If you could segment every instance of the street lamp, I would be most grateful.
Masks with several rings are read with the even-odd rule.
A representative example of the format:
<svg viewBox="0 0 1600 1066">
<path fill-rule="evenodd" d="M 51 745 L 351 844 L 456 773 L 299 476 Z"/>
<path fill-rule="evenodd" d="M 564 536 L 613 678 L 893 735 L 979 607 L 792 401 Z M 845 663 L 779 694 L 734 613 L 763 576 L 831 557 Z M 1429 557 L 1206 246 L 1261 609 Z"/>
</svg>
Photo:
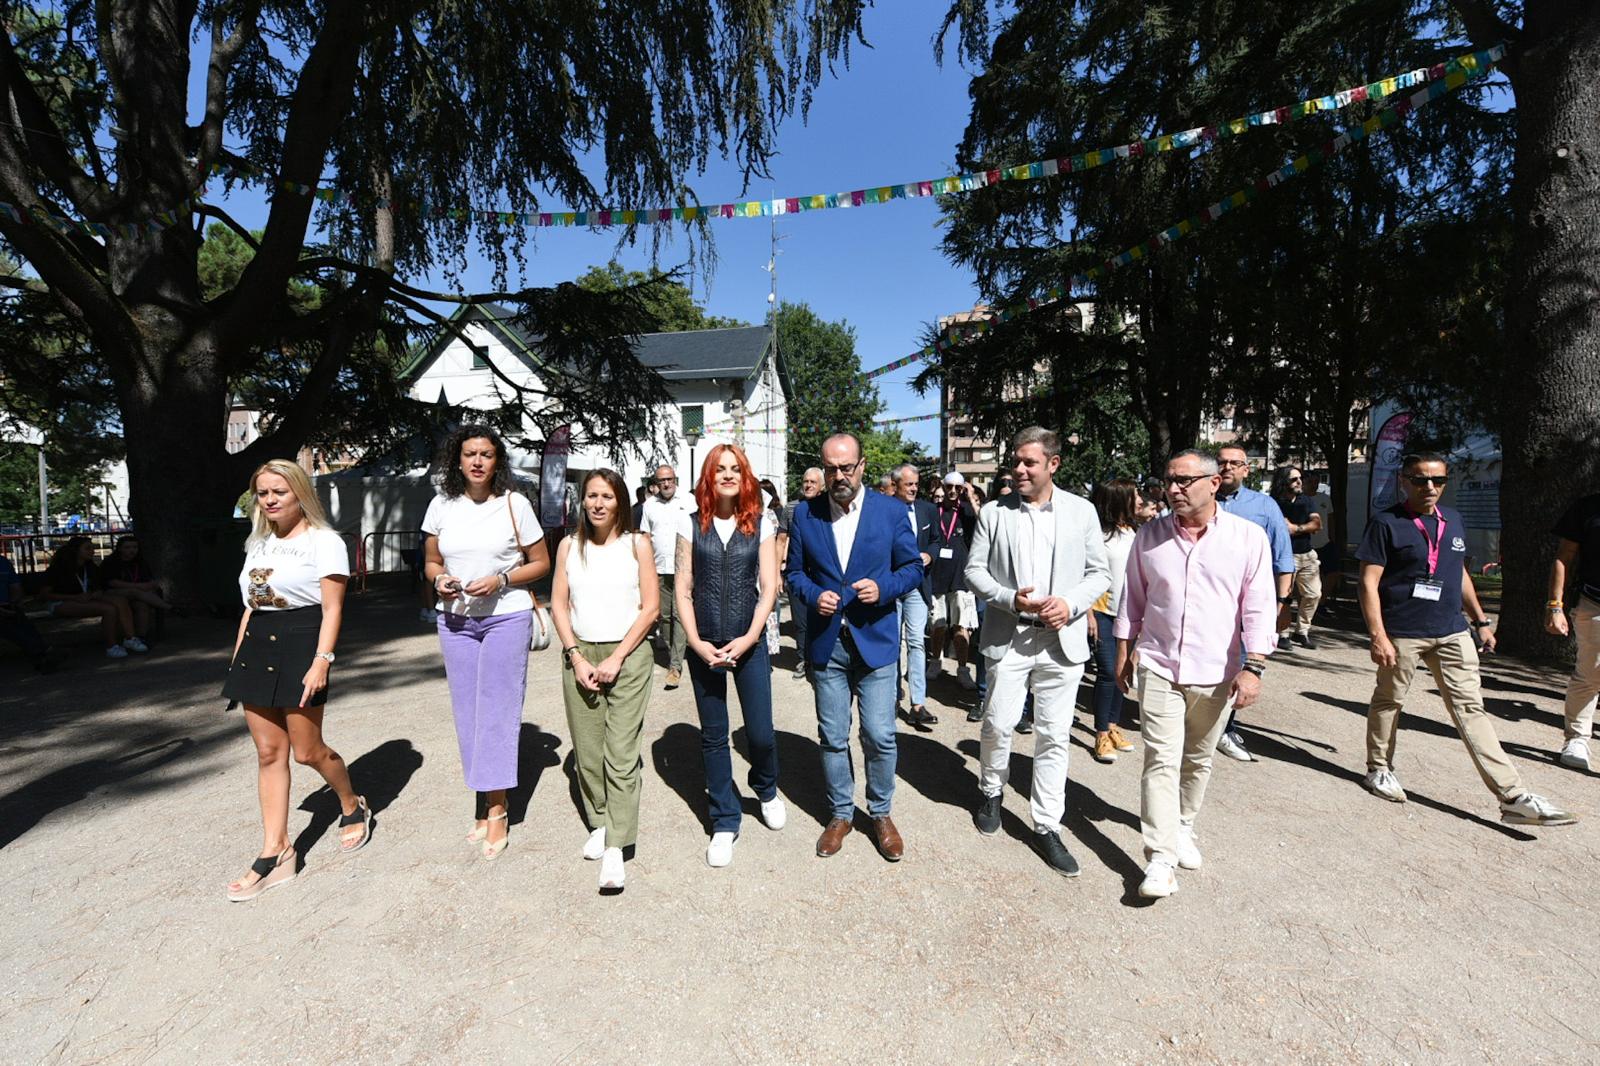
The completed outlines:
<svg viewBox="0 0 1600 1066">
<path fill-rule="evenodd" d="M 689 449 L 690 460 L 688 467 L 689 481 L 693 485 L 697 477 L 695 463 L 695 450 L 701 436 L 700 432 L 696 430 L 689 430 L 684 433 Z"/>
</svg>

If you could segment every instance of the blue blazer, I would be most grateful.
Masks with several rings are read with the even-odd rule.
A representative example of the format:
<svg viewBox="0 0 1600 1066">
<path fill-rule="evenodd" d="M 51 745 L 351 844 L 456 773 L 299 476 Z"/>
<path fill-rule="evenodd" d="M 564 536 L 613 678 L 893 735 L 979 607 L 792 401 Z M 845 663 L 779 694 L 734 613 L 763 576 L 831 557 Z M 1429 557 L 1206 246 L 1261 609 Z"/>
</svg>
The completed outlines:
<svg viewBox="0 0 1600 1066">
<path fill-rule="evenodd" d="M 864 666 L 874 670 L 898 661 L 900 637 L 896 600 L 923 583 L 924 570 L 904 503 L 864 488 L 860 517 L 847 570 L 842 569 L 833 537 L 831 503 L 827 493 L 797 504 L 791 526 L 786 575 L 792 593 L 803 600 L 807 614 L 805 659 L 816 666 L 825 665 L 832 655 L 843 623 L 848 625 Z M 851 584 L 868 577 L 879 585 L 879 600 L 871 605 L 859 601 Z M 819 597 L 827 590 L 840 594 L 840 609 L 830 616 L 822 616 L 816 609 Z"/>
</svg>

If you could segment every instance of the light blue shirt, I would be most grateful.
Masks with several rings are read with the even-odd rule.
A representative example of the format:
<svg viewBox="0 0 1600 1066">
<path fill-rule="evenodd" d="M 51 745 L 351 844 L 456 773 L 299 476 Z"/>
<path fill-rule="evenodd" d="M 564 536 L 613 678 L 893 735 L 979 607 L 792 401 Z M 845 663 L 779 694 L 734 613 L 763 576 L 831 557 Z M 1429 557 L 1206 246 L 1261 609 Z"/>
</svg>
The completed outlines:
<svg viewBox="0 0 1600 1066">
<path fill-rule="evenodd" d="M 1275 575 L 1292 574 L 1296 569 L 1289 530 L 1281 509 L 1270 496 L 1242 484 L 1238 491 L 1229 497 L 1217 496 L 1217 502 L 1223 510 L 1249 520 L 1262 528 L 1266 533 L 1271 550 L 1272 568 Z"/>
</svg>

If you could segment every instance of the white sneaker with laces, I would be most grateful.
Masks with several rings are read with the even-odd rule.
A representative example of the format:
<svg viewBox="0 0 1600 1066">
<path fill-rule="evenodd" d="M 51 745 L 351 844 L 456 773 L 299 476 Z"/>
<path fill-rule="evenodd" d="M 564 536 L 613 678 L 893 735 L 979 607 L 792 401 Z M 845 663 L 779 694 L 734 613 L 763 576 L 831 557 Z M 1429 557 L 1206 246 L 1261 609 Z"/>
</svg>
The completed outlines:
<svg viewBox="0 0 1600 1066">
<path fill-rule="evenodd" d="M 599 886 L 601 890 L 617 891 L 623 889 L 625 884 L 625 866 L 621 848 L 606 848 L 603 852 L 599 877 Z"/>
<path fill-rule="evenodd" d="M 1192 827 L 1180 826 L 1178 834 L 1176 850 L 1177 862 L 1179 867 L 1186 870 L 1199 870 L 1203 864 L 1203 857 L 1197 846 L 1196 838 Z"/>
<path fill-rule="evenodd" d="M 1240 736 L 1234 732 L 1225 732 L 1218 738 L 1217 751 L 1234 760 L 1246 762 L 1254 761 L 1253 757 L 1245 747 Z"/>
<path fill-rule="evenodd" d="M 706 861 L 710 867 L 719 868 L 728 866 L 732 862 L 734 845 L 736 834 L 731 832 L 717 832 L 712 835 L 706 854 Z"/>
<path fill-rule="evenodd" d="M 127 658 L 129 654 L 126 648 L 119 644 L 110 645 L 106 650 L 106 656 L 110 658 L 117 659 Z"/>
<path fill-rule="evenodd" d="M 583 858 L 590 861 L 599 860 L 605 851 L 605 829 L 601 827 L 593 830 L 587 839 L 582 851 Z"/>
<path fill-rule="evenodd" d="M 1560 763 L 1565 766 L 1588 771 L 1591 768 L 1587 743 L 1583 738 L 1573 738 L 1566 741 L 1561 750 L 1558 757 Z"/>
<path fill-rule="evenodd" d="M 1361 783 L 1365 789 L 1373 794 L 1392 802 L 1403 803 L 1407 801 L 1407 797 L 1396 776 L 1391 770 L 1381 769 L 1367 772 Z"/>
<path fill-rule="evenodd" d="M 1571 824 L 1577 821 L 1577 816 L 1556 806 L 1537 794 L 1529 792 L 1508 803 L 1501 802 L 1501 821 L 1508 824 L 1543 826 L 1554 826 Z"/>
<path fill-rule="evenodd" d="M 148 645 L 135 635 L 123 641 L 122 646 L 129 651 L 140 654 L 147 653 L 149 649 Z"/>
<path fill-rule="evenodd" d="M 787 815 L 786 806 L 780 797 L 775 796 L 772 800 L 760 802 L 760 816 L 763 823 L 769 830 L 780 830 L 785 827 Z"/>
<path fill-rule="evenodd" d="M 1138 889 L 1139 895 L 1144 898 L 1164 898 L 1179 890 L 1173 866 L 1165 860 L 1155 859 L 1148 864 L 1145 871 L 1145 876 Z"/>
<path fill-rule="evenodd" d="M 960 688 L 965 691 L 975 691 L 977 686 L 969 664 L 962 664 L 957 671 L 957 681 Z"/>
</svg>

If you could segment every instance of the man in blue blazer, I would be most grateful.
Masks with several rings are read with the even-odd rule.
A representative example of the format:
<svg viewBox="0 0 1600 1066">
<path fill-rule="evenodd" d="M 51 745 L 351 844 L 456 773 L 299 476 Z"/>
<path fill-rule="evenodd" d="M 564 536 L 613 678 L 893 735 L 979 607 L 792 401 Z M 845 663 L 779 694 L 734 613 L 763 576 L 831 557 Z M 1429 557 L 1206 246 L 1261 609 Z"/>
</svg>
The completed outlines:
<svg viewBox="0 0 1600 1066">
<path fill-rule="evenodd" d="M 791 528 L 786 577 L 807 611 L 805 659 L 810 665 L 831 819 L 817 842 L 818 857 L 834 856 L 852 828 L 854 781 L 848 746 L 852 698 L 858 701 L 868 804 L 879 852 L 890 862 L 903 857 L 904 843 L 890 816 L 897 754 L 894 709 L 900 640 L 897 599 L 923 584 L 924 568 L 904 506 L 892 498 L 863 489 L 864 458 L 859 440 L 850 434 L 835 434 L 824 442 L 822 454 L 826 493 L 797 506 Z"/>
<path fill-rule="evenodd" d="M 907 592 L 899 601 L 903 640 L 906 652 L 906 673 L 910 707 L 906 714 L 906 721 L 921 732 L 928 732 L 939 719 L 926 708 L 927 662 L 925 647 L 926 632 L 932 600 L 932 555 L 937 537 L 938 510 L 930 501 L 918 498 L 920 473 L 915 465 L 907 463 L 894 472 L 894 497 L 905 509 L 906 520 L 913 530 L 917 550 L 924 569 L 924 579 L 917 588 Z"/>
</svg>

